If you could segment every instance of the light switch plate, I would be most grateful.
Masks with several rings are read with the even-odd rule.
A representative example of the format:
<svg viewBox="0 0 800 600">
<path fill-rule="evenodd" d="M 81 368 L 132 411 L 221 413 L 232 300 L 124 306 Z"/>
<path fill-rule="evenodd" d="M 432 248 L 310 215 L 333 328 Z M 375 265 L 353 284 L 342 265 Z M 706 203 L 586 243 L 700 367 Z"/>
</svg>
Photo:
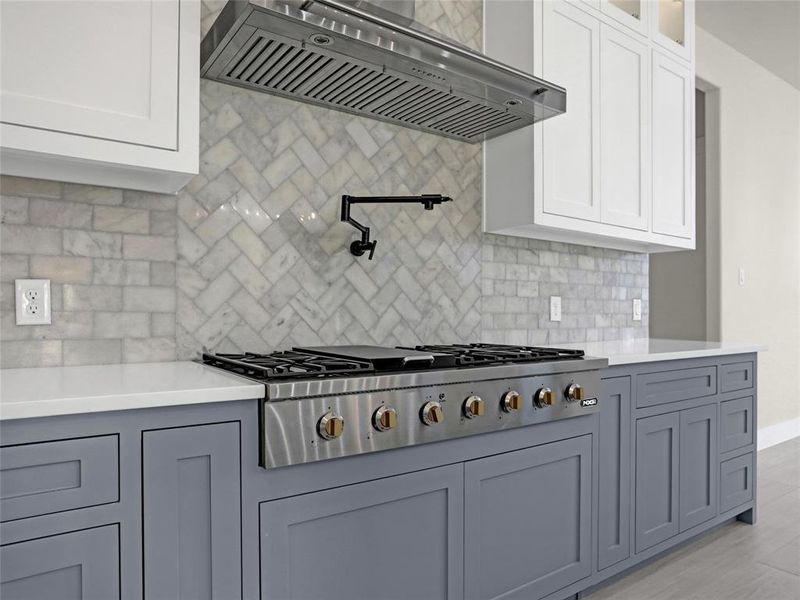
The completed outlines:
<svg viewBox="0 0 800 600">
<path fill-rule="evenodd" d="M 16 325 L 34 325 L 51 324 L 50 279 L 16 279 L 15 284 L 16 314 Z"/>
<path fill-rule="evenodd" d="M 636 297 L 633 301 L 633 321 L 642 321 L 642 300 Z"/>
<path fill-rule="evenodd" d="M 561 321 L 561 296 L 550 296 L 550 321 Z"/>
</svg>

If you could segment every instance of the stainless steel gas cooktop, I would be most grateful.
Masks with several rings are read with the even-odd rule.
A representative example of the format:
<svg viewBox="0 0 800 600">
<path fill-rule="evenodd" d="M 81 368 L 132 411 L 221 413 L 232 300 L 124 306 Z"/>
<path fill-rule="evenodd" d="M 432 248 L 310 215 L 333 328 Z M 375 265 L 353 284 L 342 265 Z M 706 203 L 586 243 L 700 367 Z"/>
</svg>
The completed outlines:
<svg viewBox="0 0 800 600">
<path fill-rule="evenodd" d="M 302 347 L 266 354 L 203 354 L 203 362 L 264 382 L 265 398 L 261 403 L 261 463 L 265 468 L 273 468 L 479 434 L 589 414 L 598 410 L 599 370 L 608 364 L 602 359 L 588 359 L 578 350 L 485 344 L 460 344 L 389 348 L 369 345 L 317 347 Z"/>
</svg>

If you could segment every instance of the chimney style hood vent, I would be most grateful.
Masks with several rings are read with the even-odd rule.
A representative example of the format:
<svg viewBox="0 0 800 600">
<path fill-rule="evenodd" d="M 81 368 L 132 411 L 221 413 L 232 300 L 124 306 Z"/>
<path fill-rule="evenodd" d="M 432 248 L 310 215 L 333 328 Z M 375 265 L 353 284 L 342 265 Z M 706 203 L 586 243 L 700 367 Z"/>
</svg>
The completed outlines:
<svg viewBox="0 0 800 600">
<path fill-rule="evenodd" d="M 498 62 L 430 31 L 413 20 L 414 0 L 384 0 L 380 3 L 361 0 L 229 0 L 203 41 L 201 51 L 202 75 L 206 78 L 377 119 L 467 142 L 480 142 L 566 111 L 566 90 Z"/>
</svg>

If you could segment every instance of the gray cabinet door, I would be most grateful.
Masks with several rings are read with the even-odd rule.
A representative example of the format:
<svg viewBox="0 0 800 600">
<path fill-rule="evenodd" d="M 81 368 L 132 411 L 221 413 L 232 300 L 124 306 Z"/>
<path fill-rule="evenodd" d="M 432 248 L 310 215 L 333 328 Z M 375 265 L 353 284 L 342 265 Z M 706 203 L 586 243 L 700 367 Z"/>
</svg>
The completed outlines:
<svg viewBox="0 0 800 600">
<path fill-rule="evenodd" d="M 117 525 L 110 525 L 0 546 L 0 597 L 4 600 L 111 600 L 120 597 L 119 586 L 119 538 Z"/>
<path fill-rule="evenodd" d="M 386 599 L 409 600 L 461 599 L 463 590 L 463 466 L 458 464 L 262 503 L 260 509 L 261 596 L 265 599 L 285 600 L 291 598 L 306 600 L 379 600 Z"/>
<path fill-rule="evenodd" d="M 591 436 L 586 435 L 566 440 L 468 462 L 465 466 L 465 599 L 516 598 L 530 600 L 543 597 L 591 574 L 591 547 L 592 443 Z"/>
<path fill-rule="evenodd" d="M 223 598 L 227 600 L 241 597 L 240 455 L 239 422 L 232 422 L 143 432 L 143 509 L 144 579 L 145 597 L 152 600 L 171 599 Z"/>
<path fill-rule="evenodd" d="M 636 473 L 635 496 L 635 529 L 636 551 L 640 552 L 679 533 L 679 517 L 678 513 L 679 501 L 679 413 L 675 412 L 636 420 Z"/>
<path fill-rule="evenodd" d="M 717 405 L 713 404 L 696 408 L 680 411 L 680 513 L 679 520 L 681 532 L 717 516 L 717 483 L 718 479 L 717 458 L 718 454 L 717 439 Z"/>
<path fill-rule="evenodd" d="M 630 553 L 631 418 L 631 378 L 626 376 L 602 380 L 602 393 L 599 423 L 599 468 L 598 481 L 599 493 L 598 516 L 598 569 L 603 569 L 627 558 Z"/>
</svg>

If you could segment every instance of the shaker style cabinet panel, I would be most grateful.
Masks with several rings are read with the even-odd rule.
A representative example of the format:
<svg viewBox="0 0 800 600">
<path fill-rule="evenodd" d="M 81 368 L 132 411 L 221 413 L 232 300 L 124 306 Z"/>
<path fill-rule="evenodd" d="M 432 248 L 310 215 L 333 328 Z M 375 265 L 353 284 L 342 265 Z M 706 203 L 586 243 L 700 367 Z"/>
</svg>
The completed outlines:
<svg viewBox="0 0 800 600">
<path fill-rule="evenodd" d="M 458 464 L 262 503 L 260 510 L 261 595 L 263 599 L 350 600 L 358 598 L 391 599 L 458 599 L 463 597 L 463 466 Z"/>
<path fill-rule="evenodd" d="M 11 0 L 2 3 L 2 72 L 0 87 L 3 117 L 2 130 L 2 173 L 165 192 L 176 192 L 197 170 L 199 111 L 199 3 L 189 0 L 145 0 L 134 2 L 79 1 L 39 2 Z"/>
<path fill-rule="evenodd" d="M 694 131 L 693 124 L 694 80 L 691 70 L 653 50 L 652 59 L 653 96 L 652 121 L 653 148 L 652 155 L 653 181 L 652 228 L 654 233 L 693 239 L 695 223 L 695 206 L 692 176 L 694 155 L 693 142 Z"/>
<path fill-rule="evenodd" d="M 567 112 L 487 142 L 484 147 L 484 185 L 483 226 L 484 232 L 635 251 L 656 252 L 695 248 L 693 63 L 681 60 L 653 39 L 652 23 L 661 3 L 648 0 L 532 0 L 528 1 L 488 2 L 484 17 L 485 53 L 567 89 Z M 692 2 L 678 2 L 687 15 L 694 14 Z"/>
<path fill-rule="evenodd" d="M 600 220 L 599 171 L 596 166 L 600 148 L 600 104 L 599 97 L 600 23 L 592 16 L 565 2 L 544 2 L 542 9 L 542 58 L 542 72 L 545 79 L 556 82 L 568 90 L 568 111 L 564 114 L 540 123 L 542 131 L 543 189 L 542 205 L 545 213 L 596 221 Z"/>
<path fill-rule="evenodd" d="M 635 529 L 636 551 L 640 552 L 679 533 L 679 413 L 675 412 L 636 420 L 636 473 L 635 496 Z"/>
<path fill-rule="evenodd" d="M 680 411 L 680 530 L 685 531 L 716 516 L 717 512 L 718 451 L 717 440 L 717 404 L 712 404 L 696 408 Z"/>
<path fill-rule="evenodd" d="M 532 600 L 543 597 L 591 574 L 591 558 L 592 438 L 583 436 L 468 462 L 465 466 L 465 598 L 470 600 L 499 598 Z"/>
<path fill-rule="evenodd" d="M 118 437 L 114 435 L 101 436 L 0 447 L 0 521 L 9 521 L 119 501 L 118 454 Z"/>
<path fill-rule="evenodd" d="M 175 150 L 177 146 L 178 97 L 175 92 L 178 75 L 178 45 L 174 43 L 179 27 L 179 0 L 123 2 L 28 2 L 12 0 L 3 4 L 3 33 L 2 86 L 3 120 L 17 125 Z M 48 28 L 44 35 L 36 34 L 36 44 L 31 44 L 31 32 L 41 32 L 42 26 Z"/>
<path fill-rule="evenodd" d="M 598 480 L 599 492 L 597 529 L 598 533 L 598 569 L 602 570 L 630 556 L 631 438 L 631 376 L 602 379 L 602 393 L 599 423 L 599 451 Z"/>
<path fill-rule="evenodd" d="M 0 546 L 0 597 L 4 600 L 61 600 L 65 599 L 90 600 L 111 600 L 120 598 L 120 562 L 118 525 L 110 525 Z"/>
<path fill-rule="evenodd" d="M 649 139 L 650 109 L 649 50 L 646 45 L 604 24 L 601 29 L 600 48 L 600 92 L 601 152 L 599 162 L 601 193 L 601 222 L 647 231 L 649 226 L 650 192 L 650 164 Z"/>
<path fill-rule="evenodd" d="M 144 590 L 146 599 L 241 598 L 240 441 L 238 421 L 181 428 L 145 431 L 142 435 Z"/>
</svg>

